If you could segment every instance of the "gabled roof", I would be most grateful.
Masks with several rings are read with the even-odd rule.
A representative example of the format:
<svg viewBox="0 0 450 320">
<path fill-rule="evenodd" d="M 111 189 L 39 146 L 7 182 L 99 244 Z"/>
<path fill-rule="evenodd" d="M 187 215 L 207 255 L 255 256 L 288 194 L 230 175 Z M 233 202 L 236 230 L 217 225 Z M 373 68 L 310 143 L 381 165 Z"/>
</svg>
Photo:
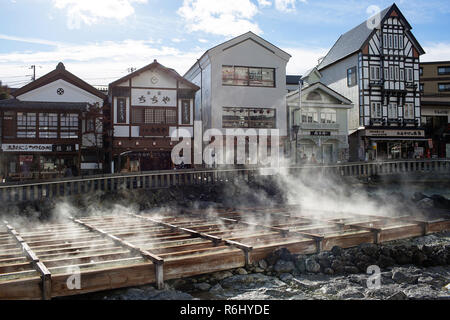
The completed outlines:
<svg viewBox="0 0 450 320">
<path fill-rule="evenodd" d="M 269 42 L 261 37 L 250 31 L 248 32 L 236 37 L 215 46 L 207 50 L 197 61 L 203 60 L 201 59 L 210 53 L 214 50 L 220 47 L 224 47 L 223 51 L 224 51 L 247 40 L 251 40 L 270 51 L 274 54 L 277 50 L 281 55 L 284 55 L 286 60 L 289 60 L 292 56 L 283 50 Z M 184 75 L 185 77 L 199 62 L 195 62 Z"/>
<path fill-rule="evenodd" d="M 85 111 L 88 107 L 88 103 L 70 102 L 41 102 L 27 101 L 23 101 L 16 99 L 9 99 L 5 100 L 0 100 L 0 108 L 14 109 L 21 110 L 25 109 L 38 111 L 47 110 L 52 109 L 50 110 L 57 109 L 67 111 Z"/>
<path fill-rule="evenodd" d="M 109 87 L 112 87 L 133 78 L 146 71 L 157 68 L 157 69 L 161 70 L 171 76 L 190 87 L 194 90 L 196 91 L 200 89 L 201 88 L 181 76 L 180 74 L 173 69 L 172 68 L 168 68 L 164 66 L 157 62 L 155 58 L 154 62 L 123 77 L 109 84 Z"/>
<path fill-rule="evenodd" d="M 92 86 L 73 74 L 66 70 L 64 64 L 60 62 L 57 66 L 56 69 L 32 82 L 12 92 L 13 97 L 17 97 L 31 91 L 60 79 L 72 84 L 102 99 L 106 99 L 106 95 L 96 89 Z"/>
<path fill-rule="evenodd" d="M 302 96 L 307 95 L 308 93 L 317 89 L 321 90 L 340 101 L 344 105 L 349 105 L 349 109 L 353 103 L 349 99 L 330 88 L 324 84 L 320 82 L 316 82 L 316 83 L 311 84 L 303 88 L 302 89 Z M 296 90 L 291 92 L 287 94 L 287 99 L 291 98 L 297 95 L 298 95 L 299 91 L 298 89 Z"/>
<path fill-rule="evenodd" d="M 374 18 L 370 18 L 341 36 L 339 38 L 318 66 L 318 71 L 330 65 L 355 53 L 360 51 L 370 37 L 377 29 L 368 28 L 368 26 Z M 395 9 L 399 16 L 405 23 L 406 32 L 410 39 L 415 45 L 422 55 L 424 51 L 418 42 L 410 31 L 412 28 L 395 3 L 394 4 L 386 8 L 379 13 L 381 18 L 379 23 L 381 24 L 388 18 Z"/>
</svg>

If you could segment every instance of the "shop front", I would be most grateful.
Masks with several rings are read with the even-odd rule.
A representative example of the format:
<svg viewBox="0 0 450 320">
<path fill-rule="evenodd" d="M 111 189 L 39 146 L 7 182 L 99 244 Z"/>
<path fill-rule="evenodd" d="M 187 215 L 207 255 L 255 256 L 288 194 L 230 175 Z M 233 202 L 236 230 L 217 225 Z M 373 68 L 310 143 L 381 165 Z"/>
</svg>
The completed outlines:
<svg viewBox="0 0 450 320">
<path fill-rule="evenodd" d="M 365 158 L 366 161 L 387 160 L 396 160 L 419 159 L 430 158 L 430 143 L 432 144 L 431 140 L 427 139 L 425 135 L 425 130 L 417 129 L 366 129 L 361 132 L 361 137 L 360 158 Z"/>
<path fill-rule="evenodd" d="M 30 144 L 2 144 L 2 180 L 5 182 L 9 182 L 29 180 L 45 180 L 63 177 L 75 176 L 79 175 L 79 169 L 80 157 L 77 144 L 73 145 Z"/>
</svg>

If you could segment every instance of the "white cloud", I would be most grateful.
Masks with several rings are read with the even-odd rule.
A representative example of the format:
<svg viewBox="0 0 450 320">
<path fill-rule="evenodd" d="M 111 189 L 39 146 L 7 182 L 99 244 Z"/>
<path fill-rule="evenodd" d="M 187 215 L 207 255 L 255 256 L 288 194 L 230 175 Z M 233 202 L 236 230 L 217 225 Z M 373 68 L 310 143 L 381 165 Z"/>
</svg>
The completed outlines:
<svg viewBox="0 0 450 320">
<path fill-rule="evenodd" d="M 168 46 L 162 46 L 151 41 L 137 40 L 127 40 L 123 41 L 107 41 L 82 45 L 64 44 L 59 44 L 49 51 L 31 51 L 4 53 L 0 54 L 0 63 L 2 67 L 0 78 L 3 77 L 6 83 L 7 77 L 15 76 L 24 74 L 24 70 L 19 67 L 34 64 L 43 67 L 38 70 L 38 77 L 54 69 L 58 62 L 63 62 L 68 70 L 91 84 L 107 84 L 125 75 L 127 68 L 133 67 L 140 68 L 152 62 L 155 58 L 162 64 L 176 70 L 181 74 L 187 71 L 201 54 L 205 51 L 204 48 L 197 48 L 187 51 Z"/>
<path fill-rule="evenodd" d="M 446 61 L 450 60 L 450 43 L 446 43 L 443 42 L 439 43 L 431 43 L 424 45 L 424 49 L 426 53 L 425 55 L 421 56 L 421 61 L 423 62 L 440 61 Z"/>
<path fill-rule="evenodd" d="M 285 12 L 291 12 L 295 11 L 296 7 L 295 6 L 296 0 L 275 0 L 275 8 L 280 11 Z"/>
<path fill-rule="evenodd" d="M 71 29 L 76 29 L 80 28 L 82 24 L 91 25 L 99 22 L 104 19 L 122 20 L 134 14 L 135 11 L 133 5 L 135 3 L 147 3 L 147 0 L 71 0 L 52 0 L 55 7 L 59 9 L 66 9 L 67 15 L 67 26 Z"/>
<path fill-rule="evenodd" d="M 258 12 L 257 6 L 249 0 L 184 0 L 182 5 L 177 12 L 186 22 L 187 28 L 189 32 L 201 31 L 213 34 L 225 36 L 235 36 L 250 31 L 259 34 L 263 34 L 257 23 L 252 20 Z"/>
<path fill-rule="evenodd" d="M 261 7 L 268 7 L 272 5 L 272 2 L 268 0 L 256 0 L 258 1 L 258 5 Z"/>
<path fill-rule="evenodd" d="M 292 48 L 283 48 L 283 50 L 290 54 L 292 57 L 287 65 L 287 74 L 302 75 L 307 71 L 317 66 L 318 59 L 325 56 L 329 49 L 321 48 L 294 47 Z"/>
<path fill-rule="evenodd" d="M 200 42 L 203 43 L 208 43 L 208 40 L 201 38 L 197 40 Z"/>
</svg>

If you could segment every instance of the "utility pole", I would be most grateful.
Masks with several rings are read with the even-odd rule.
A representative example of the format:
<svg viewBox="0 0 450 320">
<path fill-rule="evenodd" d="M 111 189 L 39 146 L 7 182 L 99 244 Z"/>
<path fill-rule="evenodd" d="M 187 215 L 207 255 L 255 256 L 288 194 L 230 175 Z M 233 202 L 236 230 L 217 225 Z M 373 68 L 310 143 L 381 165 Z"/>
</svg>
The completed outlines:
<svg viewBox="0 0 450 320">
<path fill-rule="evenodd" d="M 33 65 L 29 68 L 33 70 L 32 81 L 35 81 L 36 79 L 36 65 Z"/>
</svg>

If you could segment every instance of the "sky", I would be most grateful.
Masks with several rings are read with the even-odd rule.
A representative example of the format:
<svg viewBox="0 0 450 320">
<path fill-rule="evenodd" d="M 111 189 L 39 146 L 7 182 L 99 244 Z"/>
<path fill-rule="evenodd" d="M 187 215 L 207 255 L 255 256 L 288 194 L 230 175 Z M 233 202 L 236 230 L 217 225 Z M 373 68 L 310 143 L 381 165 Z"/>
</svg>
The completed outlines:
<svg viewBox="0 0 450 320">
<path fill-rule="evenodd" d="M 129 68 L 141 68 L 157 59 L 161 64 L 176 69 L 182 76 L 205 51 L 214 46 L 248 31 L 252 31 L 292 55 L 287 67 L 287 74 L 300 74 L 317 65 L 317 60 L 323 57 L 341 35 L 372 16 L 377 9 L 383 9 L 391 5 L 393 1 L 339 0 L 0 0 L 0 81 L 12 87 L 20 87 L 30 82 L 32 71 L 30 67 L 35 64 L 37 78 L 53 70 L 59 62 L 63 62 L 68 70 L 93 85 L 105 85 L 127 74 Z M 420 61 L 450 60 L 450 0 L 397 0 L 397 5 L 413 27 L 412 31 L 426 52 Z"/>
</svg>

